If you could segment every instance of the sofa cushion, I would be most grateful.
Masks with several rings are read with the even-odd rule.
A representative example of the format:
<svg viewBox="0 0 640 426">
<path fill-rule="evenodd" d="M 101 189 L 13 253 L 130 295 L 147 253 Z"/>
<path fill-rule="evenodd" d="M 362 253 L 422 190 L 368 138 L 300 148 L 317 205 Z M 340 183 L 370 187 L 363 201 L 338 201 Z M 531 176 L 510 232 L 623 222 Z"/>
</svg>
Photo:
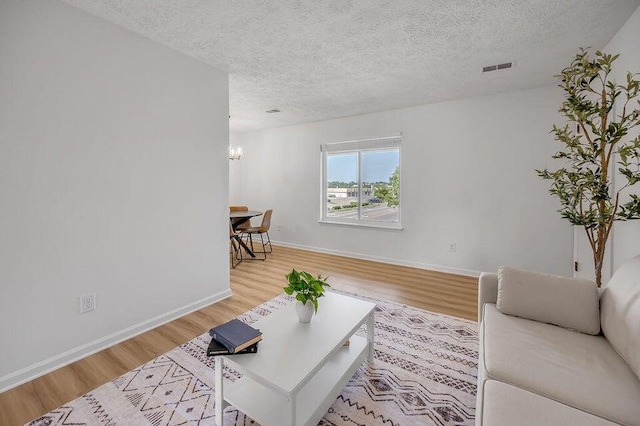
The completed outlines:
<svg viewBox="0 0 640 426">
<path fill-rule="evenodd" d="M 500 313 L 494 304 L 486 304 L 483 318 L 481 348 L 483 364 L 478 367 L 485 370 L 480 376 L 505 382 L 617 423 L 640 426 L 640 382 L 630 368 L 611 346 L 603 336 L 595 336 L 574 332 L 567 329 Z"/>
<path fill-rule="evenodd" d="M 640 256 L 636 256 L 621 266 L 614 274 L 610 281 L 605 286 L 601 296 L 601 319 L 603 333 L 620 356 L 631 366 L 638 378 L 640 378 Z"/>
<path fill-rule="evenodd" d="M 502 313 L 552 324 L 594 335 L 600 332 L 599 296 L 595 282 L 589 280 L 568 278 L 554 275 L 525 271 L 507 267 L 500 267 L 498 274 L 498 287 L 497 308 Z"/>
<path fill-rule="evenodd" d="M 497 425 L 538 426 L 543 425 L 569 425 L 592 426 L 612 426 L 616 424 L 604 419 L 555 401 L 501 382 L 493 380 L 484 381 L 483 397 L 482 403 L 483 407 L 480 418 L 476 420 L 476 425 L 492 426 Z"/>
</svg>

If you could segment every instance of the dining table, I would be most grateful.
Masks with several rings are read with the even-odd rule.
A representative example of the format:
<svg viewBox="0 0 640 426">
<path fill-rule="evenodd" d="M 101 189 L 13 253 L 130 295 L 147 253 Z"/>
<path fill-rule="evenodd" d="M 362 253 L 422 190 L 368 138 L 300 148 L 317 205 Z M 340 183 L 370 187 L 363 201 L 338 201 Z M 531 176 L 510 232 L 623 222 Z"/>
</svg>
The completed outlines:
<svg viewBox="0 0 640 426">
<path fill-rule="evenodd" d="M 260 216 L 264 212 L 247 210 L 248 211 L 233 211 L 229 212 L 229 216 L 234 235 L 230 237 L 237 241 L 240 246 L 244 249 L 247 254 L 253 258 L 256 258 L 255 254 L 236 232 L 239 225 L 247 220 L 251 219 L 249 218 Z"/>
</svg>

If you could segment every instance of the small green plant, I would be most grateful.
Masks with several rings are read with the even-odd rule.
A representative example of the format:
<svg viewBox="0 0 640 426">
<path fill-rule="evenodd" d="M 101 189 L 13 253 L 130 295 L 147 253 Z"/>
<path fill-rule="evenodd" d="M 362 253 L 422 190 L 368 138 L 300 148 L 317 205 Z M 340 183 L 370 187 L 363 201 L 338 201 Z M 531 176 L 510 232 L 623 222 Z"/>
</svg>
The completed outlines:
<svg viewBox="0 0 640 426">
<path fill-rule="evenodd" d="M 292 296 L 295 293 L 296 300 L 300 301 L 303 305 L 310 301 L 313 305 L 316 313 L 318 309 L 318 298 L 323 297 L 324 295 L 325 287 L 331 287 L 325 280 L 328 278 L 322 278 L 320 274 L 316 278 L 304 271 L 299 272 L 294 269 L 286 276 L 289 285 L 283 288 L 285 293 Z"/>
</svg>

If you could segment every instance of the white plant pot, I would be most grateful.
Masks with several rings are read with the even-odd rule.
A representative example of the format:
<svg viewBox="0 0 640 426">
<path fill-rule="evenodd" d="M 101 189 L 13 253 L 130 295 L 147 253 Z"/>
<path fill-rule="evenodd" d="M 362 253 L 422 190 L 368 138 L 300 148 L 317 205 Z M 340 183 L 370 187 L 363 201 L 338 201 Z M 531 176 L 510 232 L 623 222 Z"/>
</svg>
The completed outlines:
<svg viewBox="0 0 640 426">
<path fill-rule="evenodd" d="M 299 300 L 296 303 L 296 313 L 300 322 L 303 323 L 309 323 L 311 320 L 314 313 L 314 305 L 310 302 L 303 304 Z"/>
</svg>

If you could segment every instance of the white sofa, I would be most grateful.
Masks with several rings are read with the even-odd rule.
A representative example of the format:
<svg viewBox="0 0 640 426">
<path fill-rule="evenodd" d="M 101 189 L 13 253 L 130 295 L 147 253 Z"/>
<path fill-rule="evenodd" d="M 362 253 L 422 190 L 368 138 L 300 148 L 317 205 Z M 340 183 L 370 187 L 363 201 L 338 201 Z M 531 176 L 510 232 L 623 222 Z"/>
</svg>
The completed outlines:
<svg viewBox="0 0 640 426">
<path fill-rule="evenodd" d="M 499 273 L 483 273 L 479 280 L 479 319 L 480 351 L 476 416 L 476 425 L 488 426 L 501 425 L 640 425 L 640 255 L 620 266 L 609 283 L 599 291 L 593 282 L 516 270 L 511 268 L 500 268 Z"/>
</svg>

